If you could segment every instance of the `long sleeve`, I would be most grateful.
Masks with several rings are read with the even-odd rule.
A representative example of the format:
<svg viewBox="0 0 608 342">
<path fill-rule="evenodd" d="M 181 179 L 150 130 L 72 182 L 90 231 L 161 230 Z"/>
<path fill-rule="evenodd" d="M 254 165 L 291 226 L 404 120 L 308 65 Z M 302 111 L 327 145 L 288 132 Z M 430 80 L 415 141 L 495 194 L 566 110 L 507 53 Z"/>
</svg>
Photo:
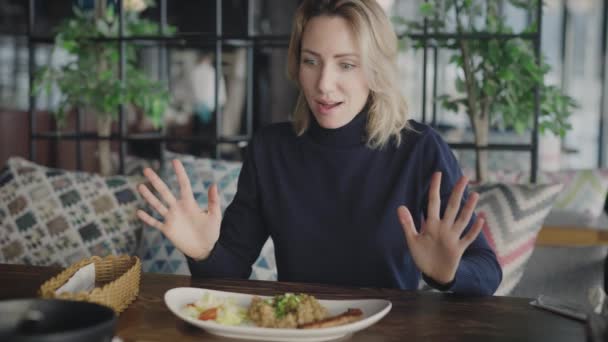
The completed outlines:
<svg viewBox="0 0 608 342">
<path fill-rule="evenodd" d="M 254 156 L 255 143 L 250 143 L 238 181 L 237 190 L 233 201 L 227 208 L 223 216 L 219 238 L 208 258 L 201 261 L 194 261 L 188 257 L 188 264 L 192 275 L 198 277 L 229 277 L 248 278 L 251 272 L 251 266 L 258 256 L 262 247 L 269 235 L 265 227 L 259 208 L 259 197 Z"/>
<path fill-rule="evenodd" d="M 502 279 L 502 270 L 495 254 L 487 242 L 482 231 L 464 253 L 459 264 L 454 280 L 446 286 L 442 286 L 425 275 L 422 276 L 430 286 L 440 290 L 469 295 L 492 295 L 498 287 Z M 462 175 L 461 169 L 450 148 L 437 133 L 433 132 L 433 134 L 429 134 L 428 149 L 431 162 L 429 172 L 442 171 L 441 194 L 441 216 L 443 217 L 450 196 L 455 184 Z M 462 235 L 469 231 L 476 219 L 474 214 Z M 468 197 L 468 188 L 461 202 L 461 210 Z M 424 196 L 425 209 L 423 214 L 426 214 L 426 203 L 428 203 L 428 197 Z M 429 183 L 425 186 L 427 195 Z"/>
<path fill-rule="evenodd" d="M 431 172 L 443 170 L 442 195 L 447 199 L 461 172 L 449 147 L 428 126 L 412 122 L 414 130 L 404 132 L 404 144 L 371 150 L 362 139 L 366 126 L 366 116 L 362 113 L 346 125 L 337 129 L 324 129 L 313 122 L 305 134 L 297 136 L 290 123 L 272 124 L 258 131 L 248 149 L 238 183 L 235 199 L 227 209 L 221 225 L 220 237 L 209 257 L 201 262 L 188 261 L 193 276 L 212 277 L 249 277 L 252 266 L 268 236 L 272 236 L 279 280 L 283 281 L 320 283 L 350 286 L 416 289 L 421 276 L 409 252 L 404 234 L 396 213 L 398 205 L 406 205 L 412 212 L 422 213 L 426 204 Z M 501 280 L 501 271 L 494 254 L 481 234 L 463 255 L 454 281 L 446 290 L 468 294 L 492 294 Z M 414 218 L 418 228 L 420 215 Z"/>
</svg>

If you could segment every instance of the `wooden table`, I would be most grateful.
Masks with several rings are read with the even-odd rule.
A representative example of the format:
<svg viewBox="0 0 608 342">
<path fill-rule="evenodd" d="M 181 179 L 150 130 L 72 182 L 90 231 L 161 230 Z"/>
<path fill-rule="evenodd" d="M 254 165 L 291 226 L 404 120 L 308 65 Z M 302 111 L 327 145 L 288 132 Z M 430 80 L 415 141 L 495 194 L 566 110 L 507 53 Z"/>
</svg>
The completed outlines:
<svg viewBox="0 0 608 342">
<path fill-rule="evenodd" d="M 389 289 L 349 288 L 321 285 L 221 279 L 196 279 L 186 276 L 143 274 L 139 298 L 119 316 L 117 334 L 125 341 L 230 341 L 229 339 L 213 336 L 176 318 L 164 305 L 163 296 L 166 291 L 175 287 L 190 286 L 237 292 L 271 295 L 284 292 L 308 292 L 322 299 L 383 298 L 392 301 L 394 307 L 387 316 L 374 325 L 353 335 L 348 341 L 464 341 L 468 342 L 481 341 L 586 341 L 586 329 L 584 324 L 529 306 L 529 299 L 508 297 L 493 297 L 475 298 L 436 293 L 426 293 Z M 55 268 L 0 264 L 0 299 L 35 297 L 39 285 L 60 270 Z"/>
</svg>

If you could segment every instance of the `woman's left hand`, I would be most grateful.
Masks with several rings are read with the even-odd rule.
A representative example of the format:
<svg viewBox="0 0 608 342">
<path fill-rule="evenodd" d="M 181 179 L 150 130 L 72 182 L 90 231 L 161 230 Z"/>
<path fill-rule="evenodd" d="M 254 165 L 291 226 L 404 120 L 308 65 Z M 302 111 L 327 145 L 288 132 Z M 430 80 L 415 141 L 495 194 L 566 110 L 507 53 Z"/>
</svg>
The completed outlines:
<svg viewBox="0 0 608 342">
<path fill-rule="evenodd" d="M 470 220 L 479 196 L 477 193 L 471 193 L 459 216 L 458 214 L 462 197 L 468 181 L 467 177 L 462 177 L 456 184 L 450 196 L 443 218 L 440 217 L 441 200 L 440 196 L 441 172 L 435 172 L 432 177 L 429 192 L 429 199 L 427 216 L 424 225 L 419 233 L 416 229 L 411 214 L 405 206 L 400 206 L 397 211 L 399 219 L 404 230 L 409 250 L 418 269 L 424 274 L 440 284 L 447 284 L 453 281 L 462 256 L 467 247 L 472 243 L 481 231 L 483 224 L 483 219 L 477 218 L 471 229 L 461 238 L 463 232 Z"/>
</svg>

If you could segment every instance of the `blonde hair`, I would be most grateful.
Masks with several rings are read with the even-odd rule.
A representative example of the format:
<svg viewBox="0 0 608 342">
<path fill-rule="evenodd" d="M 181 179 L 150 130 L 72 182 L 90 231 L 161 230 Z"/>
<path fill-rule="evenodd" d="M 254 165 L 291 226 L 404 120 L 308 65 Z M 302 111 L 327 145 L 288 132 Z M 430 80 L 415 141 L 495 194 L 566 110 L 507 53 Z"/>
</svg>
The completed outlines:
<svg viewBox="0 0 608 342">
<path fill-rule="evenodd" d="M 302 35 L 306 25 L 312 18 L 319 16 L 341 17 L 347 21 L 352 29 L 357 39 L 361 53 L 362 66 L 370 88 L 370 93 L 366 106 L 368 110 L 367 135 L 367 145 L 373 148 L 381 148 L 393 137 L 397 147 L 401 142 L 401 130 L 410 128 L 408 122 L 409 117 L 406 102 L 403 96 L 399 91 L 397 74 L 397 38 L 393 28 L 383 10 L 375 0 L 305 0 L 299 7 L 296 12 L 289 45 L 287 67 L 288 76 L 301 90 L 293 113 L 293 125 L 297 134 L 302 135 L 308 128 L 312 114 L 301 89 L 298 78 L 300 64 Z"/>
</svg>

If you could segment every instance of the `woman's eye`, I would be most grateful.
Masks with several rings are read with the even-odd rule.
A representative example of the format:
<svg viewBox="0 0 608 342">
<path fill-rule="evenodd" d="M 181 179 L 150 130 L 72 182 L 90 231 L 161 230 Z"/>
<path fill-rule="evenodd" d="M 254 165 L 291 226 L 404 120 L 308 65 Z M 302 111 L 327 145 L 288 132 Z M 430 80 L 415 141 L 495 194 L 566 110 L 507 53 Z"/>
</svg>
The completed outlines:
<svg viewBox="0 0 608 342">
<path fill-rule="evenodd" d="M 350 70 L 355 68 L 355 65 L 347 63 L 343 63 L 341 64 L 342 68 L 342 69 L 346 70 Z"/>
<path fill-rule="evenodd" d="M 303 64 L 310 65 L 317 65 L 316 60 L 312 59 L 303 59 Z"/>
</svg>

